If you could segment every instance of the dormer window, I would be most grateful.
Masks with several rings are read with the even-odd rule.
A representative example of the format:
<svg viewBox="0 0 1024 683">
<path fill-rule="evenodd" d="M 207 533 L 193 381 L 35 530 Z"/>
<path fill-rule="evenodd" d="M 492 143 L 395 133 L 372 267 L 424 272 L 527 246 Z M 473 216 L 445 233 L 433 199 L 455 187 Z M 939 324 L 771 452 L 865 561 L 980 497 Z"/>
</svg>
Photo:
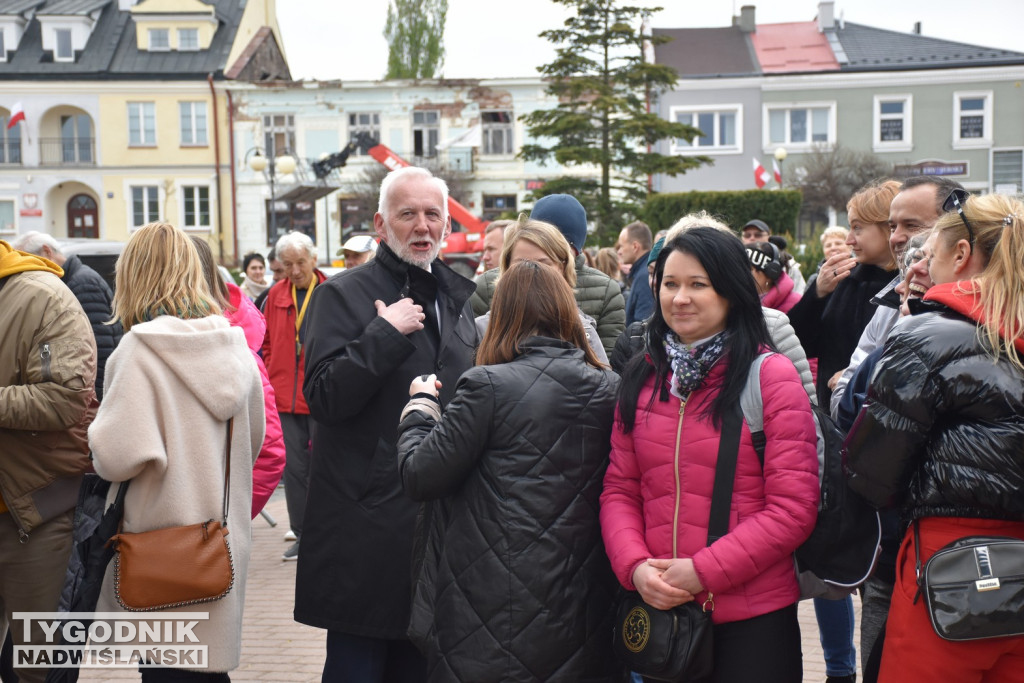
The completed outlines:
<svg viewBox="0 0 1024 683">
<path fill-rule="evenodd" d="M 170 51 L 169 29 L 160 28 L 162 29 L 149 29 L 148 34 L 148 47 L 149 51 Z"/>
<path fill-rule="evenodd" d="M 71 29 L 55 29 L 55 46 L 54 57 L 55 61 L 73 61 L 74 57 L 72 45 L 72 33 Z"/>
<path fill-rule="evenodd" d="M 199 42 L 198 29 L 194 28 L 180 28 L 177 30 L 178 44 L 178 51 L 197 51 L 199 48 Z"/>
</svg>

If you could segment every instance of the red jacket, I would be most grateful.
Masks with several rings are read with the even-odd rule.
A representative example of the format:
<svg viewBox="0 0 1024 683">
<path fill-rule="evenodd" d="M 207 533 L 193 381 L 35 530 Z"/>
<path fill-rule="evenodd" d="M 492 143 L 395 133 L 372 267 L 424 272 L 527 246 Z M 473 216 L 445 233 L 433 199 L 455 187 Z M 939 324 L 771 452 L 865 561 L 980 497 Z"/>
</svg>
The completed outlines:
<svg viewBox="0 0 1024 683">
<path fill-rule="evenodd" d="M 763 471 L 745 423 L 742 427 L 728 533 L 711 546 L 706 546 L 709 511 L 720 433 L 698 413 L 703 402 L 715 399 L 724 376 L 726 363 L 720 361 L 686 404 L 692 407 L 680 416 L 681 402 L 674 395 L 666 402 L 655 400 L 649 413 L 646 409 L 654 386 L 653 374 L 641 392 L 634 431 L 625 435 L 618 420 L 612 434 L 610 464 L 605 476 L 600 515 L 605 547 L 619 581 L 629 590 L 636 590 L 631 578 L 636 567 L 648 558 L 672 558 L 673 532 L 678 540 L 678 557 L 692 558 L 701 584 L 715 595 L 714 623 L 731 622 L 762 615 L 795 603 L 800 598 L 791 553 L 811 534 L 816 517 L 819 492 L 815 429 L 808 399 L 792 362 L 777 353 L 764 361 L 761 372 L 766 443 Z M 677 432 L 679 436 L 678 468 L 674 466 Z M 696 597 L 702 603 L 706 593 Z"/>
<path fill-rule="evenodd" d="M 233 308 L 225 311 L 225 315 L 232 324 L 243 329 L 247 343 L 255 358 L 261 377 L 263 387 L 266 419 L 265 439 L 253 467 L 252 518 L 259 514 L 273 493 L 281 479 L 285 463 L 285 449 L 279 415 L 277 410 L 275 394 L 263 361 L 258 354 L 266 334 L 266 324 L 263 316 L 238 286 L 227 282 L 230 303 Z"/>
<path fill-rule="evenodd" d="M 284 279 L 274 284 L 269 291 L 264 307 L 267 330 L 262 349 L 263 358 L 276 395 L 278 412 L 308 415 L 310 411 L 302 392 L 304 376 L 304 351 L 295 356 L 295 325 L 296 311 L 292 298 L 290 280 Z M 325 274 L 318 269 L 313 271 L 319 285 L 327 278 Z"/>
<path fill-rule="evenodd" d="M 770 288 L 761 298 L 761 305 L 765 307 L 774 309 L 786 313 L 801 299 L 802 293 L 795 290 L 795 284 L 788 274 L 783 272 L 774 287 Z"/>
</svg>

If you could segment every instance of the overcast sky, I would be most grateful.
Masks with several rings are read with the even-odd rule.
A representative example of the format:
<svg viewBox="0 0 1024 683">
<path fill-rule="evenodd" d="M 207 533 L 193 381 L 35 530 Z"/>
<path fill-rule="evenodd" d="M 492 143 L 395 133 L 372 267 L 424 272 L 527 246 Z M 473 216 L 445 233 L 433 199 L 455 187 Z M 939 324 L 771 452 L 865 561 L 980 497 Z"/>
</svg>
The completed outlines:
<svg viewBox="0 0 1024 683">
<path fill-rule="evenodd" d="M 552 58 L 555 48 L 536 35 L 542 30 L 560 27 L 566 15 L 562 7 L 548 0 L 449 0 L 445 36 L 446 59 L 442 74 L 448 78 L 487 78 L 537 76 L 536 67 Z M 387 44 L 383 36 L 388 0 L 277 0 L 277 12 L 292 75 L 297 79 L 376 80 L 386 72 Z M 922 23 L 922 35 L 955 41 L 1024 52 L 1024 0 L 838 0 L 834 3 L 836 19 L 909 33 L 917 20 Z M 629 4 L 665 8 L 652 20 L 655 28 L 727 27 L 741 4 L 757 4 L 734 0 L 629 0 Z M 811 21 L 817 16 L 817 0 L 769 0 L 756 7 L 757 23 Z"/>
</svg>

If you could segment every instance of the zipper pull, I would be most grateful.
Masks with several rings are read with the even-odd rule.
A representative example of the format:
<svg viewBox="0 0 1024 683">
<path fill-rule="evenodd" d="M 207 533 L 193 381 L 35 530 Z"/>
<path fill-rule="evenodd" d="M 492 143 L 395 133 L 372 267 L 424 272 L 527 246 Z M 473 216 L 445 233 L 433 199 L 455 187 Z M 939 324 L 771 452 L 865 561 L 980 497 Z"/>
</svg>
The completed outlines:
<svg viewBox="0 0 1024 683">
<path fill-rule="evenodd" d="M 24 544 L 28 542 L 29 538 L 29 534 L 21 528 L 18 529 L 19 537 L 19 543 Z"/>
<path fill-rule="evenodd" d="M 43 343 L 40 348 L 41 368 L 41 372 L 43 380 L 48 382 L 52 379 L 50 367 L 51 352 L 49 343 Z"/>
</svg>

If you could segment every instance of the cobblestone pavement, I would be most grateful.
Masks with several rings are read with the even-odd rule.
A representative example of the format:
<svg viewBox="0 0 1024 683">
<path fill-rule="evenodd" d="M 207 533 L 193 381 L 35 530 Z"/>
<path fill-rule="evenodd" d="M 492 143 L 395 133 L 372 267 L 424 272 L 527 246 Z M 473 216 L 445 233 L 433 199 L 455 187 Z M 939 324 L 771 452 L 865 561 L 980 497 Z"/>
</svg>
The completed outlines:
<svg viewBox="0 0 1024 683">
<path fill-rule="evenodd" d="M 259 516 L 252 524 L 252 551 L 247 582 L 241 666 L 230 674 L 235 683 L 264 683 L 302 681 L 312 683 L 320 680 L 325 650 L 325 631 L 298 624 L 293 619 L 294 584 L 296 562 L 282 562 L 281 555 L 289 545 L 282 540 L 287 527 L 287 513 L 282 489 L 277 489 L 266 510 L 279 524 L 272 528 Z M 799 611 L 800 624 L 803 636 L 804 683 L 822 683 L 825 679 L 825 667 L 812 605 L 806 601 L 801 603 Z M 84 670 L 80 681 L 91 683 L 114 680 L 139 681 L 139 672 L 128 670 Z"/>
</svg>

